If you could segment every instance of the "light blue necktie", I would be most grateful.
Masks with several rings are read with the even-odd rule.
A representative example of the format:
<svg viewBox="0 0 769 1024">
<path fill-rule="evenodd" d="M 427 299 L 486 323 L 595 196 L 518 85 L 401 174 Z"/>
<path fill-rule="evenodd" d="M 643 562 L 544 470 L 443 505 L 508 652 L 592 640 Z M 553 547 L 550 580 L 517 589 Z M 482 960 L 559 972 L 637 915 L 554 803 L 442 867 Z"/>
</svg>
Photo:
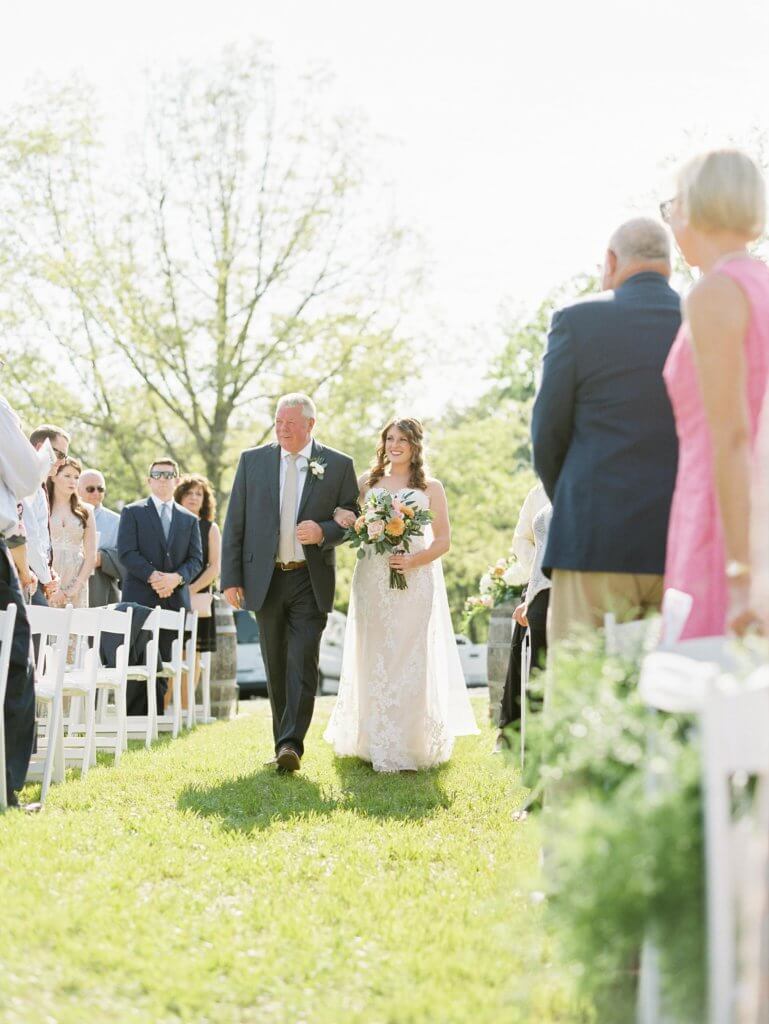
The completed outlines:
<svg viewBox="0 0 769 1024">
<path fill-rule="evenodd" d="M 161 523 L 166 541 L 169 535 L 171 524 L 171 511 L 168 505 L 164 503 L 161 506 Z"/>
</svg>

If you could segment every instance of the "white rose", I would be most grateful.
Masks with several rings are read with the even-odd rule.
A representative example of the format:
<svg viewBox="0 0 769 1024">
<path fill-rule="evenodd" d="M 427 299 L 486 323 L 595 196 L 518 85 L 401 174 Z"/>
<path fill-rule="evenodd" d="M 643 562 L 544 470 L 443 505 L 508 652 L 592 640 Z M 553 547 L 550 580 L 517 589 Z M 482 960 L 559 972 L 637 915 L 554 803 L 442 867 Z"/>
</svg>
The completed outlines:
<svg viewBox="0 0 769 1024">
<path fill-rule="evenodd" d="M 519 562 L 515 561 L 508 567 L 502 577 L 504 583 L 510 587 L 521 586 L 527 582 L 527 575 L 522 566 Z"/>
</svg>

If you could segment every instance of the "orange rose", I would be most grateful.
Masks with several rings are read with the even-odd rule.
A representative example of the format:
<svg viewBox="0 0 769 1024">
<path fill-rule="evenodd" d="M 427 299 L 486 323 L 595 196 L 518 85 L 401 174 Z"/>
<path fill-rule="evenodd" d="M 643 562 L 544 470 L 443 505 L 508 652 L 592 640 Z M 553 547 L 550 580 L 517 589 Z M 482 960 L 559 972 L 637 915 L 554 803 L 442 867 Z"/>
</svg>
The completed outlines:
<svg viewBox="0 0 769 1024">
<path fill-rule="evenodd" d="M 403 520 L 398 518 L 389 520 L 385 527 L 385 532 L 392 537 L 401 537 L 405 531 L 405 525 Z"/>
<path fill-rule="evenodd" d="M 355 531 L 360 534 L 365 530 L 366 524 L 365 515 L 359 516 L 354 525 Z"/>
</svg>

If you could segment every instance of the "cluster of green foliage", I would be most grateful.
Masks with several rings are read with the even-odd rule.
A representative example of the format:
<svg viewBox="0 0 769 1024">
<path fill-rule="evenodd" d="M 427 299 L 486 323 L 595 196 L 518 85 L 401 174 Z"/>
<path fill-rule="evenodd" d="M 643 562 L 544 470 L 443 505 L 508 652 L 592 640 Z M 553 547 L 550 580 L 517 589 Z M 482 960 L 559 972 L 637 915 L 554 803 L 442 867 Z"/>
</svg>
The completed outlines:
<svg viewBox="0 0 769 1024">
<path fill-rule="evenodd" d="M 699 748 L 688 717 L 657 714 L 643 705 L 637 693 L 638 665 L 606 654 L 602 638 L 585 635 L 555 650 L 550 668 L 552 695 L 546 714 L 535 716 L 527 734 L 527 780 L 544 791 L 544 821 L 545 861 L 551 918 L 565 955 L 581 962 L 583 983 L 599 1010 L 599 1018 L 613 1024 L 633 1019 L 641 947 L 645 940 L 653 942 L 659 953 L 664 998 L 677 1020 L 695 1023 L 703 1020 L 705 946 L 704 925 L 704 860 Z"/>
</svg>

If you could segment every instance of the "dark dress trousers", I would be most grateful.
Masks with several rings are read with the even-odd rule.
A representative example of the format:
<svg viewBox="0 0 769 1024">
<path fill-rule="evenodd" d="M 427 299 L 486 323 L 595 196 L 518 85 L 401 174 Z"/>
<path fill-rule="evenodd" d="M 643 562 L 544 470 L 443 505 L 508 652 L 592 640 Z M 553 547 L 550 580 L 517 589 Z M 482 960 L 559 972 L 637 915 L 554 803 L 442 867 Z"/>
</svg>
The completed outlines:
<svg viewBox="0 0 769 1024">
<path fill-rule="evenodd" d="M 8 796 L 22 788 L 25 781 L 34 744 L 35 724 L 34 672 L 30 657 L 30 631 L 24 603 L 15 568 L 12 562 L 5 542 L 0 537 L 0 610 L 4 610 L 12 604 L 16 605 L 16 616 L 3 712 L 4 716 L 6 765 L 6 783 Z"/>
<path fill-rule="evenodd" d="M 543 364 L 542 382 L 534 404 L 532 431 L 535 468 L 552 503 L 553 514 L 543 568 L 588 572 L 663 574 L 668 520 L 676 473 L 678 448 L 673 414 L 661 372 L 680 324 L 680 298 L 662 275 L 651 271 L 635 274 L 614 291 L 564 308 L 554 314 Z"/>
<path fill-rule="evenodd" d="M 324 539 L 320 545 L 304 545 L 305 566 L 286 572 L 276 567 L 280 529 L 280 446 L 269 444 L 242 452 L 234 480 L 223 533 L 221 588 L 244 587 L 246 607 L 256 612 L 260 627 L 260 639 L 267 675 L 276 751 L 283 745 L 292 746 L 301 757 L 304 747 L 304 738 L 311 721 L 318 681 L 319 642 L 335 595 L 335 549 L 345 533 L 332 519 L 336 506 L 357 511 L 358 486 L 351 457 L 313 441 L 311 460 L 324 464 L 323 477 L 314 475 L 308 465 L 296 522 L 308 520 L 319 523 Z"/>
<path fill-rule="evenodd" d="M 521 659 L 523 644 L 527 629 L 516 622 L 514 626 L 511 644 L 510 656 L 501 704 L 499 727 L 502 731 L 508 726 L 519 722 L 521 718 Z M 546 626 L 550 592 L 549 588 L 537 593 L 527 610 L 528 627 L 530 639 L 531 672 L 544 668 L 547 648 Z M 538 697 L 532 700 L 532 707 L 537 709 L 542 705 Z"/>
</svg>

